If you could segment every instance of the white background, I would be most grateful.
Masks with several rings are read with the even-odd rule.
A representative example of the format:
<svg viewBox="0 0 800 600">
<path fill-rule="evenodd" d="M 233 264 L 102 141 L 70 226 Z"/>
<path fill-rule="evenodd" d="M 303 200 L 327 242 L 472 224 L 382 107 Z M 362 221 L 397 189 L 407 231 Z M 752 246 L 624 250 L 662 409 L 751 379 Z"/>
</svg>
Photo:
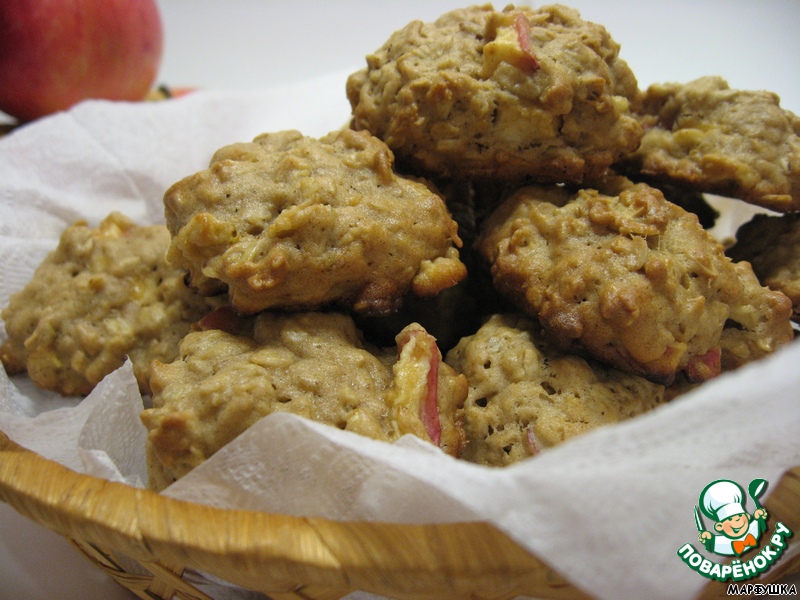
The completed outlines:
<svg viewBox="0 0 800 600">
<path fill-rule="evenodd" d="M 441 0 L 368 1 L 254 0 L 159 0 L 165 31 L 165 53 L 158 81 L 167 85 L 248 90 L 362 67 L 365 54 L 379 47 L 391 32 L 413 19 L 429 21 L 448 10 L 467 4 Z M 800 2 L 796 0 L 681 0 L 664 1 L 578 0 L 566 3 L 580 10 L 582 17 L 605 25 L 622 48 L 621 52 L 643 87 L 655 82 L 686 81 L 704 75 L 722 75 L 734 88 L 775 90 L 781 97 L 783 106 L 800 114 Z M 127 598 L 134 597 L 82 559 L 66 541 L 18 516 L 10 507 L 0 503 L 0 598 L 81 600 Z"/>
</svg>

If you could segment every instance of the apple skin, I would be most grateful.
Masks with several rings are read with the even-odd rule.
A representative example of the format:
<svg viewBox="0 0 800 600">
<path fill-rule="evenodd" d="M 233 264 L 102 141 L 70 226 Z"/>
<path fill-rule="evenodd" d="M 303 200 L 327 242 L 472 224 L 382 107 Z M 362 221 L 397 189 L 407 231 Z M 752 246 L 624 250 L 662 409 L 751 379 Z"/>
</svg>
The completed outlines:
<svg viewBox="0 0 800 600">
<path fill-rule="evenodd" d="M 143 100 L 152 87 L 160 67 L 163 50 L 163 30 L 160 13 L 154 0 L 0 0 L 0 110 L 25 123 L 51 113 L 67 109 L 82 100 L 90 98 L 133 101 Z"/>
</svg>

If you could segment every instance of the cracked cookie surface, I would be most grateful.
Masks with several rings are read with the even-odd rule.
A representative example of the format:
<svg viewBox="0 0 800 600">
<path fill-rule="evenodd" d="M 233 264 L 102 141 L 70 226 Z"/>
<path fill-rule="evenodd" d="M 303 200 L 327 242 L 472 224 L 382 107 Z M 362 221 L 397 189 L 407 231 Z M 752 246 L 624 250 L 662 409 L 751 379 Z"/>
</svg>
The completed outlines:
<svg viewBox="0 0 800 600">
<path fill-rule="evenodd" d="M 512 314 L 491 316 L 474 335 L 463 338 L 445 359 L 455 370 L 467 377 L 469 390 L 465 406 L 464 424 L 467 441 L 463 459 L 491 466 L 504 466 L 534 455 L 565 440 L 602 426 L 628 419 L 652 409 L 665 401 L 664 387 L 637 376 L 624 373 L 599 362 L 561 353 L 543 337 L 534 318 Z"/>
<path fill-rule="evenodd" d="M 174 184 L 164 195 L 167 224 L 173 237 L 167 258 L 190 273 L 190 284 L 206 295 L 228 290 L 231 304 L 242 314 L 253 314 L 266 309 L 309 310 L 335 304 L 368 314 L 391 314 L 406 292 L 428 297 L 454 285 L 466 276 L 466 269 L 459 259 L 457 225 L 451 218 L 442 198 L 421 182 L 394 174 L 393 155 L 383 142 L 365 132 L 345 130 L 316 139 L 291 131 L 263 134 L 251 142 L 228 145 L 216 152 L 209 167 Z"/>
<path fill-rule="evenodd" d="M 0 349 L 0 357 L 10 373 L 25 371 L 38 386 L 67 395 L 86 395 L 106 375 L 120 367 L 129 355 L 140 390 L 149 394 L 150 363 L 154 360 L 171 360 L 177 356 L 180 340 L 191 330 L 192 324 L 218 306 L 221 299 L 206 299 L 192 292 L 184 283 L 184 271 L 168 264 L 164 257 L 171 238 L 164 225 L 140 226 L 119 213 L 112 213 L 94 229 L 84 222 L 79 222 L 65 229 L 55 250 L 43 261 L 26 287 L 12 296 L 2 315 L 9 338 Z"/>
<path fill-rule="evenodd" d="M 800 210 L 800 118 L 791 112 L 781 108 L 778 96 L 772 92 L 731 89 L 724 79 L 714 76 L 706 76 L 685 84 L 669 83 L 650 86 L 642 96 L 641 121 L 645 131 L 640 147 L 619 164 L 628 173 L 638 172 L 661 181 L 669 182 L 698 191 L 733 197 L 780 212 Z"/>
<path fill-rule="evenodd" d="M 723 247 L 701 227 L 696 216 L 667 201 L 660 191 L 645 184 L 631 184 L 612 197 L 591 189 L 572 192 L 557 186 L 531 186 L 523 188 L 503 203 L 485 222 L 477 248 L 490 266 L 495 286 L 521 309 L 540 318 L 546 337 L 563 349 L 584 350 L 618 368 L 669 385 L 680 371 L 692 380 L 700 381 L 765 355 L 793 338 L 790 321 L 791 304 L 786 296 L 761 286 L 747 262 L 735 263 L 725 256 Z"/>
<path fill-rule="evenodd" d="M 160 490 L 192 470 L 263 417 L 274 412 L 288 412 L 378 440 L 394 441 L 404 434 L 414 434 L 457 456 L 462 448 L 460 413 L 466 394 L 466 380 L 443 363 L 434 339 L 419 326 L 409 325 L 398 337 L 398 350 L 375 349 L 364 343 L 350 316 L 337 313 L 264 313 L 247 321 L 223 312 L 205 320 L 205 330 L 191 333 L 181 342 L 180 357 L 171 363 L 153 363 L 153 407 L 142 412 L 142 419 L 149 432 L 147 446 L 150 486 Z"/>
<path fill-rule="evenodd" d="M 403 163 L 421 172 L 447 177 L 516 180 L 528 178 L 549 182 L 578 182 L 600 175 L 614 160 L 638 147 L 642 129 L 630 110 L 638 94 L 636 78 L 619 55 L 619 46 L 602 26 L 582 20 L 576 10 L 558 5 L 536 8 L 510 6 L 501 11 L 484 5 L 451 11 L 430 24 L 416 20 L 393 34 L 380 49 L 367 56 L 367 67 L 349 77 L 346 89 L 353 113 L 352 127 L 367 130 L 386 141 Z"/>
</svg>

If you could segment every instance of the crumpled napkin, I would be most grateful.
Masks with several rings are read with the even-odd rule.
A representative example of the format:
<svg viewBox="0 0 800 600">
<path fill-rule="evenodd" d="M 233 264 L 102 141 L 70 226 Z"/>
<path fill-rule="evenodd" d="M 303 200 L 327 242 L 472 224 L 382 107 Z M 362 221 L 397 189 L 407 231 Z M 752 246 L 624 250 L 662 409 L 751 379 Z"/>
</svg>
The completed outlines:
<svg viewBox="0 0 800 600">
<path fill-rule="evenodd" d="M 786 470 L 800 464 L 800 406 L 798 402 L 800 346 L 794 343 L 765 360 L 720 377 L 693 392 L 632 421 L 592 432 L 504 470 L 486 468 L 449 458 L 434 447 L 408 435 L 392 446 L 285 414 L 268 416 L 163 493 L 174 497 L 217 505 L 307 516 L 419 523 L 488 520 L 588 593 L 598 597 L 690 598 L 708 582 L 688 568 L 676 553 L 687 542 L 699 547 L 692 510 L 702 489 L 714 479 L 731 479 L 744 485 L 760 477 L 775 485 Z M 15 131 L 0 141 L 0 303 L 5 306 L 11 293 L 23 287 L 68 224 L 81 218 L 95 225 L 112 210 L 119 210 L 141 223 L 163 222 L 162 193 L 175 181 L 205 167 L 213 151 L 226 144 L 251 139 L 261 132 L 292 128 L 317 137 L 346 124 L 349 111 L 343 88 L 346 72 L 320 79 L 257 92 L 197 92 L 181 99 L 149 104 L 122 104 L 93 101 Z M 144 405 L 127 362 L 83 400 L 63 399 L 34 388 L 25 377 L 0 375 L 0 428 L 15 441 L 76 470 L 140 486 L 146 479 L 144 452 L 145 429 L 137 417 Z M 800 544 L 790 542 L 784 561 L 800 552 Z"/>
</svg>

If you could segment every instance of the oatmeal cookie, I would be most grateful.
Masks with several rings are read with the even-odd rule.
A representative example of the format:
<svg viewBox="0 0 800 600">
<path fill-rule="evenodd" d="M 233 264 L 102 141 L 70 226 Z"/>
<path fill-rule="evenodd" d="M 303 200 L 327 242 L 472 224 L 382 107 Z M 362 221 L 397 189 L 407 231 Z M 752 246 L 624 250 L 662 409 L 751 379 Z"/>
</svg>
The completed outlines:
<svg viewBox="0 0 800 600">
<path fill-rule="evenodd" d="M 495 286 L 523 310 L 539 317 L 547 338 L 561 349 L 579 348 L 616 367 L 666 385 L 681 371 L 694 381 L 700 381 L 764 355 L 792 339 L 790 302 L 784 294 L 761 287 L 748 263 L 733 263 L 724 253 L 723 247 L 701 227 L 696 216 L 665 200 L 661 192 L 645 184 L 636 184 L 611 197 L 589 188 L 572 193 L 560 187 L 532 186 L 521 189 L 489 217 L 477 247 L 490 266 Z"/>
<path fill-rule="evenodd" d="M 171 236 L 164 225 L 139 226 L 120 213 L 112 213 L 94 229 L 80 221 L 65 230 L 56 249 L 44 260 L 24 289 L 12 296 L 2 315 L 9 338 L 0 348 L 0 358 L 10 373 L 27 371 L 32 381 L 41 387 L 67 395 L 86 395 L 108 374 L 122 365 L 127 355 L 131 359 L 135 376 L 143 393 L 149 393 L 150 364 L 155 359 L 169 361 L 177 357 L 179 343 L 194 323 L 218 305 L 220 301 L 202 298 L 187 288 L 184 282 L 184 272 L 167 264 L 165 255 Z"/>
<path fill-rule="evenodd" d="M 762 284 L 772 289 L 780 291 L 790 298 L 793 308 L 793 320 L 800 322 L 800 212 L 782 215 L 758 214 L 738 228 L 734 245 L 728 249 L 727 253 L 734 261 L 748 261 L 752 266 L 754 273 Z"/>
<path fill-rule="evenodd" d="M 191 285 L 206 295 L 227 289 L 233 306 L 244 315 L 271 308 L 308 310 L 334 303 L 367 314 L 387 314 L 396 309 L 400 298 L 409 291 L 421 296 L 432 296 L 464 279 L 467 270 L 457 256 L 461 240 L 442 198 L 422 182 L 395 175 L 392 154 L 383 142 L 365 132 L 345 130 L 316 139 L 291 131 L 263 134 L 250 143 L 236 143 L 221 149 L 214 155 L 210 167 L 174 184 L 164 195 L 167 224 L 173 237 L 167 256 L 175 265 L 189 270 Z"/>
<path fill-rule="evenodd" d="M 645 132 L 638 150 L 620 161 L 619 167 L 626 172 L 639 172 L 662 181 L 672 182 L 690 189 L 736 198 L 780 212 L 800 210 L 800 119 L 790 111 L 782 109 L 777 94 L 765 91 L 731 90 L 726 80 L 710 75 L 685 84 L 672 83 L 653 85 L 647 89 L 642 100 L 641 119 Z"/>
<path fill-rule="evenodd" d="M 561 353 L 545 340 L 534 319 L 519 315 L 494 315 L 473 335 L 464 338 L 446 357 L 446 362 L 468 378 L 469 390 L 464 410 L 464 427 L 468 443 L 461 458 L 490 466 L 503 466 L 517 462 L 572 437 L 602 426 L 627 419 L 654 408 L 665 401 L 665 388 L 638 376 L 626 374 L 597 361 Z"/>
<path fill-rule="evenodd" d="M 408 325 L 397 337 L 397 350 L 380 351 L 365 345 L 350 316 L 336 313 L 265 313 L 247 320 L 245 326 L 226 323 L 232 312 L 221 319 L 214 315 L 204 321 L 206 327 L 223 325 L 224 329 L 209 329 L 191 333 L 181 342 L 180 358 L 171 363 L 153 363 L 153 408 L 144 410 L 141 417 L 149 432 L 147 446 L 150 486 L 159 490 L 190 471 L 265 415 L 282 410 L 379 440 L 392 441 L 407 433 L 432 442 L 450 454 L 459 455 L 464 441 L 460 422 L 467 381 L 442 362 L 434 338 L 416 324 Z"/>
<path fill-rule="evenodd" d="M 657 188 L 669 202 L 676 204 L 688 212 L 694 213 L 704 229 L 712 229 L 721 213 L 709 203 L 703 193 L 685 189 L 681 187 L 662 183 L 657 184 L 647 178 L 641 178 L 634 181 L 610 168 L 602 178 L 588 182 L 584 187 L 595 189 L 606 196 L 617 196 L 623 191 L 632 187 L 637 183 L 644 183 Z"/>
<path fill-rule="evenodd" d="M 510 6 L 498 12 L 489 4 L 448 12 L 432 23 L 414 21 L 392 35 L 381 48 L 366 57 L 367 67 L 349 76 L 346 90 L 353 111 L 352 128 L 370 131 L 385 141 L 406 167 L 428 175 L 471 179 L 514 180 L 530 178 L 545 182 L 582 182 L 585 178 L 598 177 L 613 161 L 637 148 L 643 131 L 630 110 L 639 93 L 637 81 L 626 63 L 619 57 L 619 46 L 602 26 L 582 20 L 577 11 L 557 4 L 536 9 Z"/>
</svg>

